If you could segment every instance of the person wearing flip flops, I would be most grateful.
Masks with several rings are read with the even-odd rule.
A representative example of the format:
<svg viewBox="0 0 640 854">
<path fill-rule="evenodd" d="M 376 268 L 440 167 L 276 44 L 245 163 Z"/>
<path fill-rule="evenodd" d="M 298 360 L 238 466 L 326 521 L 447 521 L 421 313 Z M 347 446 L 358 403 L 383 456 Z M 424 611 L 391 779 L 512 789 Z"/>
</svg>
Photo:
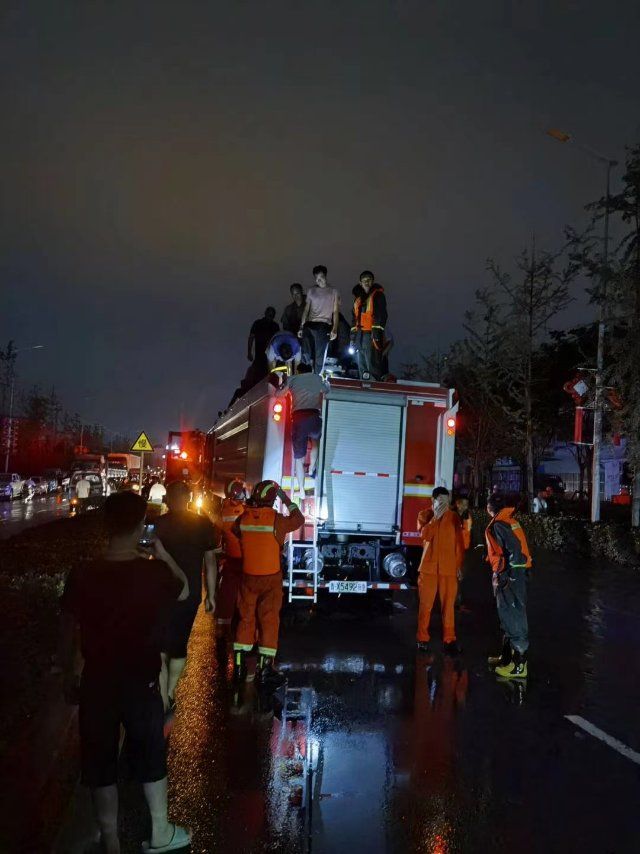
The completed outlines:
<svg viewBox="0 0 640 854">
<path fill-rule="evenodd" d="M 157 538 L 151 555 L 138 550 L 148 503 L 133 491 L 110 495 L 105 501 L 104 512 L 109 541 L 103 557 L 74 567 L 69 574 L 61 601 L 63 618 L 60 657 L 65 695 L 69 702 L 79 702 L 79 720 L 82 782 L 90 788 L 95 818 L 99 828 L 101 850 L 107 854 L 121 854 L 118 833 L 118 757 L 121 724 L 125 730 L 129 762 L 133 778 L 142 784 L 151 819 L 151 838 L 141 846 L 144 852 L 170 852 L 190 844 L 189 830 L 168 822 L 166 746 L 163 732 L 164 710 L 158 683 L 161 663 L 158 627 L 164 611 L 173 601 L 185 601 L 190 593 L 187 577 Z M 80 681 L 76 675 L 78 626 L 83 667 Z"/>
</svg>

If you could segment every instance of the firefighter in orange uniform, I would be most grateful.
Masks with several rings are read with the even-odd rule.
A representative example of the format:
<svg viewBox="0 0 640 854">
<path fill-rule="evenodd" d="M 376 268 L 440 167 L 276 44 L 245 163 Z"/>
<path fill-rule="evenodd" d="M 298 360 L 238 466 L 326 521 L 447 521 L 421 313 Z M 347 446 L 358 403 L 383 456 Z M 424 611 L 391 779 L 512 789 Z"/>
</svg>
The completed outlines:
<svg viewBox="0 0 640 854">
<path fill-rule="evenodd" d="M 418 589 L 419 593 L 419 604 L 417 646 L 420 651 L 429 651 L 430 634 L 429 627 L 432 608 L 437 594 L 439 595 L 442 618 L 444 649 L 448 654 L 457 654 L 461 651 L 457 643 L 455 627 L 455 604 L 464 553 L 462 525 L 459 515 L 450 508 L 450 493 L 445 487 L 435 487 L 432 495 L 433 509 L 421 511 L 418 517 L 418 525 L 423 543 L 423 553 L 419 569 Z"/>
<path fill-rule="evenodd" d="M 234 479 L 225 488 L 225 498 L 222 503 L 220 513 L 219 528 L 221 536 L 222 556 L 220 563 L 219 584 L 216 600 L 216 632 L 218 653 L 226 655 L 226 642 L 232 639 L 232 622 L 236 612 L 236 605 L 242 577 L 242 554 L 240 542 L 233 530 L 233 526 L 245 509 L 246 496 L 244 482 Z"/>
<path fill-rule="evenodd" d="M 383 351 L 385 347 L 385 328 L 387 321 L 387 307 L 386 298 L 383 288 L 375 281 L 373 273 L 365 270 L 360 275 L 359 284 L 354 289 L 353 322 L 351 332 L 351 345 L 357 352 L 359 375 L 360 379 L 367 379 L 381 380 L 383 373 Z"/>
<path fill-rule="evenodd" d="M 501 495 L 493 495 L 488 499 L 487 510 L 491 518 L 486 530 L 487 558 L 492 570 L 492 580 L 498 615 L 503 632 L 503 646 L 501 655 L 489 657 L 489 665 L 495 665 L 495 675 L 508 679 L 527 679 L 528 636 L 527 601 L 527 576 L 532 564 L 531 554 L 523 529 L 514 516 L 515 510 L 514 506 L 506 506 Z"/>
<path fill-rule="evenodd" d="M 283 596 L 283 583 L 281 563 L 282 548 L 287 534 L 297 530 L 304 524 L 304 517 L 298 507 L 274 481 L 263 481 L 255 486 L 244 513 L 234 522 L 233 531 L 240 539 L 242 550 L 242 577 L 238 599 L 239 621 L 235 634 L 234 651 L 234 679 L 242 682 L 246 677 L 246 653 L 253 649 L 257 632 L 259 659 L 258 672 L 262 681 L 277 681 L 280 676 L 274 666 L 278 643 L 280 612 Z M 276 498 L 280 498 L 287 508 L 289 515 L 280 514 L 272 507 Z"/>
</svg>

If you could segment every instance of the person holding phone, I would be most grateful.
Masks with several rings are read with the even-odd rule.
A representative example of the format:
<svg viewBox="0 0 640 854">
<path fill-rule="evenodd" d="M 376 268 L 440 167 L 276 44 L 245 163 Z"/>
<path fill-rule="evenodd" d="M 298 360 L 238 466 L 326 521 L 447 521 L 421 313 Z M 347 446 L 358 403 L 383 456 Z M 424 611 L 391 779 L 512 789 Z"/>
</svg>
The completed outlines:
<svg viewBox="0 0 640 854">
<path fill-rule="evenodd" d="M 188 845 L 190 836 L 186 829 L 167 822 L 167 772 L 163 705 L 158 682 L 161 663 L 158 628 L 164 611 L 170 603 L 187 601 L 190 589 L 184 572 L 156 537 L 144 555 L 140 551 L 147 501 L 130 491 L 110 495 L 103 506 L 109 542 L 104 556 L 81 564 L 70 571 L 61 601 L 62 631 L 59 655 L 65 694 L 69 702 L 79 702 L 79 718 L 82 782 L 91 789 L 94 814 L 101 833 L 101 850 L 113 854 L 120 851 L 118 835 L 118 794 L 117 785 L 120 727 L 125 727 L 130 769 L 134 778 L 142 784 L 151 816 L 150 850 L 167 851 Z M 84 661 L 80 681 L 75 673 L 79 650 Z M 80 650 L 77 644 L 79 626 Z"/>
<path fill-rule="evenodd" d="M 217 539 L 215 528 L 209 519 L 187 509 L 192 495 L 190 486 L 182 481 L 168 483 L 165 501 L 169 509 L 167 513 L 155 519 L 155 531 L 165 548 L 184 570 L 189 582 L 189 597 L 183 601 L 172 603 L 167 611 L 163 629 L 161 646 L 163 663 L 160 679 L 160 686 L 166 711 L 171 711 L 175 705 L 175 691 L 186 662 L 188 641 L 196 615 L 202 599 L 202 574 L 204 566 L 206 593 L 205 607 L 208 612 L 215 611 L 215 595 L 217 579 L 217 563 L 216 559 Z"/>
</svg>

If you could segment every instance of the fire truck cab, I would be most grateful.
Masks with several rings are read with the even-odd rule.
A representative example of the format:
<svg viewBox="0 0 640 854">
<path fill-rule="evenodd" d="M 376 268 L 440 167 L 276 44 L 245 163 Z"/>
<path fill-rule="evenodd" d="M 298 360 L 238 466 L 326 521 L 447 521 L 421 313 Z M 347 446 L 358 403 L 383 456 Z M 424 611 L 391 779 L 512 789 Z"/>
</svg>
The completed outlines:
<svg viewBox="0 0 640 854">
<path fill-rule="evenodd" d="M 307 497 L 302 505 L 306 525 L 290 537 L 284 558 L 283 580 L 290 600 L 317 600 L 318 591 L 339 594 L 405 589 L 414 586 L 421 553 L 420 535 L 416 528 L 418 511 L 429 506 L 431 493 L 436 484 L 452 488 L 457 404 L 452 390 L 437 384 L 409 381 L 386 383 L 333 377 L 322 409 L 323 427 L 316 478 L 306 478 Z M 220 418 L 207 434 L 207 471 L 210 490 L 222 497 L 225 484 L 234 477 L 245 481 L 250 488 L 263 479 L 274 479 L 287 491 L 295 488 L 292 448 L 290 438 L 291 401 L 289 396 L 278 396 L 267 380 L 257 385 Z"/>
</svg>

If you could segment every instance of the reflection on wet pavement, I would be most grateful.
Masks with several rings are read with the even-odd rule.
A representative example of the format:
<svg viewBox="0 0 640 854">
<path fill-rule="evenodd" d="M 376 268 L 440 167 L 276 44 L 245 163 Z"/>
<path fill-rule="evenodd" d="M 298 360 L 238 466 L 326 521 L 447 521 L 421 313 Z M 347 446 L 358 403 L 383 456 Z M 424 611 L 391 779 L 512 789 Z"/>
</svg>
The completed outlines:
<svg viewBox="0 0 640 854">
<path fill-rule="evenodd" d="M 565 721 L 565 714 L 580 714 L 636 749 L 640 667 L 637 656 L 629 657 L 630 643 L 637 649 L 640 630 L 640 596 L 632 569 L 564 565 L 553 558 L 541 565 L 531 587 L 532 663 L 529 682 L 497 681 L 485 662 L 499 640 L 488 578 L 483 567 L 475 566 L 464 584 L 468 613 L 460 614 L 459 633 L 466 652 L 459 658 L 444 657 L 437 645 L 434 656 L 414 653 L 415 610 L 410 595 L 405 600 L 409 610 L 390 617 L 333 617 L 287 628 L 282 638 L 281 667 L 287 677 L 286 688 L 264 695 L 253 682 L 236 691 L 231 684 L 229 663 L 221 668 L 216 661 L 212 618 L 200 612 L 192 637 L 186 674 L 178 692 L 178 713 L 170 741 L 170 773 L 173 816 L 194 829 L 193 852 L 432 852 L 624 852 L 636 850 L 640 823 L 637 808 L 640 785 L 637 767 Z M 124 850 L 138 850 L 140 830 Z"/>
<path fill-rule="evenodd" d="M 22 530 L 59 518 L 67 516 L 69 512 L 69 500 L 67 494 L 34 498 L 28 502 L 22 499 L 0 502 L 0 540 L 18 533 Z"/>
</svg>

